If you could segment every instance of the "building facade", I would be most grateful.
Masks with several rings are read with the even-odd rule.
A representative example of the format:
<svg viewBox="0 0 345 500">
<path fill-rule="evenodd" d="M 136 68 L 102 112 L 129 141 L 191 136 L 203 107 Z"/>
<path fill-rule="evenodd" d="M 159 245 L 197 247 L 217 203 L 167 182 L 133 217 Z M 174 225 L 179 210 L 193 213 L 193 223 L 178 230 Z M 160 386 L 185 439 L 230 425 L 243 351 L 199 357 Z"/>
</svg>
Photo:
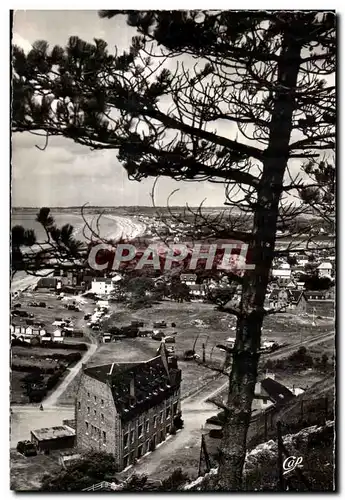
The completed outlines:
<svg viewBox="0 0 345 500">
<path fill-rule="evenodd" d="M 107 295 L 111 293 L 114 290 L 115 286 L 112 280 L 108 278 L 94 278 L 91 284 L 91 293 L 94 293 L 98 295 Z"/>
<path fill-rule="evenodd" d="M 121 471 L 150 451 L 154 451 L 157 445 L 164 441 L 181 415 L 180 396 L 181 371 L 177 366 L 176 358 L 168 358 L 162 354 L 148 361 L 139 363 L 116 363 L 88 368 L 84 367 L 77 394 L 75 410 L 76 434 L 76 445 L 78 450 L 94 450 L 107 452 L 114 456 L 117 470 Z"/>
</svg>

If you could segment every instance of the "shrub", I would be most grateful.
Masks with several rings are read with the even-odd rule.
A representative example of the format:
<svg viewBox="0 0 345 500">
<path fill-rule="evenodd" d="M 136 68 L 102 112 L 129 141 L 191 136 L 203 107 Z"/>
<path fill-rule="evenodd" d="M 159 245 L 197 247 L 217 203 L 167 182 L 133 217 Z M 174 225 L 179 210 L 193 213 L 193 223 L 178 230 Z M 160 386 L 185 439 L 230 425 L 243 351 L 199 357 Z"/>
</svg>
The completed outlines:
<svg viewBox="0 0 345 500">
<path fill-rule="evenodd" d="M 161 485 L 158 489 L 158 491 L 168 492 L 171 491 L 176 491 L 183 485 L 187 482 L 189 478 L 188 474 L 184 473 L 181 468 L 179 468 L 174 470 L 170 476 L 162 481 Z"/>
</svg>

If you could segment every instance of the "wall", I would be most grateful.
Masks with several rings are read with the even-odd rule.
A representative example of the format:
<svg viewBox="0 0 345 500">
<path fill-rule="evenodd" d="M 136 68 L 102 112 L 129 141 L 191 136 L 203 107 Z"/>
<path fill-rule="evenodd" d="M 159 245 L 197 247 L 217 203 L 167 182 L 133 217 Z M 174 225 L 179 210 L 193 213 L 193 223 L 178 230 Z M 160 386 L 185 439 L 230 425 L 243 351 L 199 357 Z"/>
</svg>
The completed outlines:
<svg viewBox="0 0 345 500">
<path fill-rule="evenodd" d="M 180 394 L 180 389 L 178 389 L 173 396 L 164 401 L 160 404 L 139 415 L 134 419 L 128 422 L 124 422 L 122 428 L 122 433 L 121 446 L 123 455 L 122 468 L 134 463 L 135 459 L 140 458 L 138 451 L 140 446 L 142 446 L 142 451 L 141 456 L 145 455 L 148 451 L 153 451 L 155 447 L 166 439 L 173 424 L 174 417 L 181 411 Z M 124 437 L 128 432 L 127 445 L 128 446 L 124 447 Z M 141 436 L 139 437 L 138 429 L 141 424 L 143 431 Z M 167 408 L 170 408 L 170 415 L 167 419 Z M 176 405 L 176 413 L 173 415 L 173 409 L 175 403 Z M 131 442 L 131 432 L 133 432 L 133 442 Z M 154 426 L 154 417 L 156 417 L 156 423 Z M 148 421 L 148 429 L 146 426 Z"/>
<path fill-rule="evenodd" d="M 75 444 L 75 436 L 71 436 L 63 437 L 55 439 L 51 439 L 43 440 L 39 441 L 36 437 L 31 434 L 31 442 L 37 445 L 38 450 L 42 451 L 49 450 L 58 450 L 62 449 L 73 448 Z"/>
<path fill-rule="evenodd" d="M 313 310 L 315 307 L 315 315 L 326 316 L 334 316 L 335 310 L 335 302 L 331 301 L 308 301 L 307 306 L 307 313 L 312 314 L 313 314 Z"/>
<path fill-rule="evenodd" d="M 76 446 L 78 450 L 91 450 L 100 451 L 113 454 L 118 467 L 120 465 L 121 455 L 119 444 L 121 433 L 121 421 L 116 411 L 114 402 L 110 387 L 106 384 L 92 378 L 83 373 L 79 385 L 77 394 L 75 410 L 76 432 Z M 92 433 L 92 425 L 100 430 L 100 436 Z M 103 431 L 106 431 L 106 442 L 103 444 Z M 88 432 L 86 428 L 86 422 L 88 422 Z"/>
</svg>

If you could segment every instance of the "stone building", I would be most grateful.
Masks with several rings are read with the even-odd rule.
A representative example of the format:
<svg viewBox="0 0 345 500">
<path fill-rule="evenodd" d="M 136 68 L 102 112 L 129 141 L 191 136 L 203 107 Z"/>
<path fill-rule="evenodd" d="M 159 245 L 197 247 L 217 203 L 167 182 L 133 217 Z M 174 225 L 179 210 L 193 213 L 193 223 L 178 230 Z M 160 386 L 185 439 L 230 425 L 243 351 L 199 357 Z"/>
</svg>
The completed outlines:
<svg viewBox="0 0 345 500">
<path fill-rule="evenodd" d="M 75 413 L 76 431 L 76 446 L 78 450 L 92 450 L 103 451 L 114 455 L 118 472 L 122 470 L 150 451 L 154 451 L 155 447 L 166 439 L 173 427 L 177 427 L 181 420 L 180 391 L 181 371 L 177 366 L 176 358 L 166 356 L 166 352 L 162 345 L 161 354 L 145 362 L 123 363 L 115 363 L 99 366 L 83 368 L 76 399 Z"/>
</svg>

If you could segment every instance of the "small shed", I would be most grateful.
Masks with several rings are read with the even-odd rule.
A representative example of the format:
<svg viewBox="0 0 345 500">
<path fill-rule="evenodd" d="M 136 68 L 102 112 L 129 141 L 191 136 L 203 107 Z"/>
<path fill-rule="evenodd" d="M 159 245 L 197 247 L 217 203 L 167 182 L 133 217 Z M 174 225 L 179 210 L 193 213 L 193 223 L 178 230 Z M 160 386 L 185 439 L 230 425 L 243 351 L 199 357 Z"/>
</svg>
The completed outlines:
<svg viewBox="0 0 345 500">
<path fill-rule="evenodd" d="M 70 427 L 65 425 L 47 428 L 43 428 L 31 431 L 31 442 L 35 444 L 38 450 L 43 451 L 57 450 L 61 449 L 72 448 L 74 447 L 75 437 L 75 430 Z"/>
</svg>

